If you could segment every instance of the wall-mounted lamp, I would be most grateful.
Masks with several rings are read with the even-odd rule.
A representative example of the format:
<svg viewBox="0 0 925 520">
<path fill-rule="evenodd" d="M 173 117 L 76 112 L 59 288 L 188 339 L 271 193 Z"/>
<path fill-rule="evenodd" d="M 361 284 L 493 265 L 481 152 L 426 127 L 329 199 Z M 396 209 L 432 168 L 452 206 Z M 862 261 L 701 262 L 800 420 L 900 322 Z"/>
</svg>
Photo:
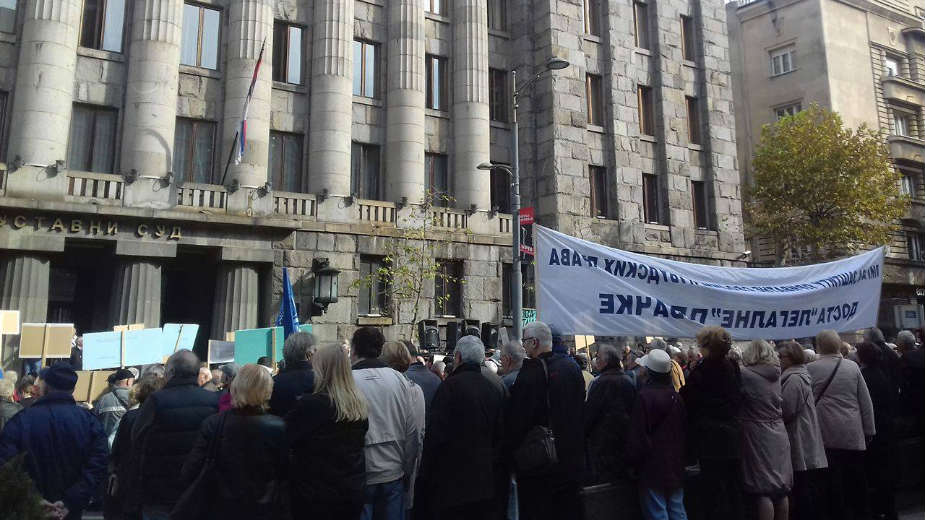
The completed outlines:
<svg viewBox="0 0 925 520">
<path fill-rule="evenodd" d="M 470 216 L 474 215 L 476 213 L 477 209 L 477 205 L 475 204 L 471 204 L 469 208 L 466 210 L 466 214 Z"/>
<path fill-rule="evenodd" d="M 136 181 L 138 177 L 138 173 L 137 169 L 132 169 L 127 172 L 122 172 L 122 176 L 125 183 L 130 185 Z"/>
<path fill-rule="evenodd" d="M 65 164 L 64 160 L 59 159 L 54 162 L 46 167 L 46 172 L 48 173 L 49 177 L 53 177 L 57 176 L 60 172 L 64 170 Z"/>
<path fill-rule="evenodd" d="M 338 277 L 340 270 L 331 266 L 328 258 L 317 258 L 312 260 L 312 271 L 314 274 L 313 305 L 313 315 L 319 315 L 314 313 L 314 310 L 319 310 L 321 314 L 325 313 L 329 305 L 338 301 Z"/>
<path fill-rule="evenodd" d="M 404 196 L 396 203 L 396 210 L 400 210 L 408 206 L 408 197 Z"/>
<path fill-rule="evenodd" d="M 319 193 L 315 195 L 318 203 L 323 203 L 328 197 L 329 199 L 329 190 L 326 188 Z"/>
<path fill-rule="evenodd" d="M 272 191 L 272 185 L 270 181 L 268 181 L 262 186 L 258 187 L 256 191 L 259 197 L 264 197 Z"/>
<path fill-rule="evenodd" d="M 345 207 L 349 207 L 353 205 L 356 201 L 358 198 L 357 194 L 355 194 L 351 193 L 351 194 L 346 197 L 345 197 L 344 201 Z"/>
<path fill-rule="evenodd" d="M 234 193 L 240 189 L 240 183 L 238 179 L 234 177 L 230 183 L 230 184 L 226 186 L 226 189 L 229 194 Z"/>
<path fill-rule="evenodd" d="M 174 175 L 172 171 L 168 171 L 165 175 L 159 178 L 160 183 L 163 187 L 167 187 L 174 182 Z"/>
</svg>

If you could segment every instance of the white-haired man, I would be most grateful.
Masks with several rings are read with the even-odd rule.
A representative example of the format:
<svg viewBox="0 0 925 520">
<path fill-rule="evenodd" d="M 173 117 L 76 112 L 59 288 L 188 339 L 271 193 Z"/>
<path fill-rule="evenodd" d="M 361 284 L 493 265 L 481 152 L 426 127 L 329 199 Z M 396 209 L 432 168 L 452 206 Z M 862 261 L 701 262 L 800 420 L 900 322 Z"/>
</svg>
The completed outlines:
<svg viewBox="0 0 925 520">
<path fill-rule="evenodd" d="M 579 368 L 565 353 L 552 352 L 552 331 L 544 322 L 532 322 L 523 329 L 523 347 L 529 359 L 525 360 L 511 392 L 507 410 L 505 429 L 505 454 L 512 459 L 513 469 L 517 473 L 520 516 L 523 520 L 573 518 L 581 507 L 578 496 L 579 484 L 584 472 L 585 458 L 583 423 L 583 407 L 585 399 L 585 384 Z M 540 474 L 528 474 L 518 470 L 514 454 L 523 444 L 527 434 L 535 426 L 548 426 L 554 433 L 558 462 Z"/>
<path fill-rule="evenodd" d="M 506 500 L 507 474 L 501 467 L 503 397 L 481 373 L 484 357 L 484 346 L 477 336 L 465 336 L 458 341 L 454 353 L 454 370 L 438 388 L 430 408 L 429 422 L 425 436 L 420 483 L 428 487 L 417 491 L 419 497 L 428 497 L 427 514 L 439 519 L 457 519 L 488 518 L 498 516 Z M 446 486 L 446 482 L 454 482 L 458 485 Z"/>
<path fill-rule="evenodd" d="M 514 340 L 506 342 L 502 346 L 500 355 L 501 367 L 499 373 L 502 377 L 502 382 L 509 391 L 515 382 L 523 364 L 526 354 L 524 349 L 519 341 Z"/>
</svg>

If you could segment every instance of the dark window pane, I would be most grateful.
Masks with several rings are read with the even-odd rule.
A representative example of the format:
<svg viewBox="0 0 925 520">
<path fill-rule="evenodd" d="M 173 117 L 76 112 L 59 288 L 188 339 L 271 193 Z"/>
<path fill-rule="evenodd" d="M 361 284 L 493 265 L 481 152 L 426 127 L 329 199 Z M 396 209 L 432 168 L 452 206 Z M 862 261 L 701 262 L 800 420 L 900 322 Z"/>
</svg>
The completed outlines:
<svg viewBox="0 0 925 520">
<path fill-rule="evenodd" d="M 602 126 L 604 118 L 603 113 L 602 84 L 601 76 L 590 74 L 586 74 L 586 90 L 588 119 L 588 123 L 593 125 Z"/>
<path fill-rule="evenodd" d="M 173 172 L 177 183 L 181 184 L 189 180 L 192 138 L 192 121 L 187 119 L 178 118 L 176 123 L 175 130 L 173 165 Z"/>
<path fill-rule="evenodd" d="M 691 181 L 693 201 L 694 219 L 695 227 L 699 229 L 710 229 L 709 221 L 708 204 L 705 183 L 702 181 Z"/>
<path fill-rule="evenodd" d="M 72 112 L 69 145 L 68 167 L 72 169 L 86 171 L 90 169 L 90 162 L 93 133 L 93 116 L 92 111 L 84 107 L 75 105 Z"/>
<path fill-rule="evenodd" d="M 107 109 L 95 110 L 95 119 L 93 139 L 92 160 L 90 171 L 101 173 L 111 173 L 113 170 L 113 161 L 115 154 L 116 128 L 117 120 L 115 111 Z"/>
<path fill-rule="evenodd" d="M 650 87 L 642 86 L 638 86 L 638 102 L 639 112 L 640 134 L 652 136 L 655 132 L 654 123 L 654 109 L 652 95 L 652 91 Z"/>
<path fill-rule="evenodd" d="M 294 26 L 281 22 L 275 22 L 273 38 L 273 80 L 293 84 L 302 84 L 301 64 L 302 48 L 302 28 Z"/>
<path fill-rule="evenodd" d="M 461 277 L 462 273 L 461 264 L 455 261 L 439 260 L 438 265 L 437 274 L 435 278 L 435 313 L 440 316 L 456 316 L 460 314 L 461 306 Z"/>
<path fill-rule="evenodd" d="M 658 180 L 657 176 L 649 174 L 643 174 L 643 192 L 644 198 L 643 202 L 644 216 L 646 222 L 655 224 L 660 223 L 660 208 Z"/>
<path fill-rule="evenodd" d="M 495 169 L 490 171 L 491 183 L 491 207 L 500 212 L 505 213 L 509 213 L 511 208 L 510 203 L 510 193 L 511 181 L 509 175 L 504 171 L 499 169 Z"/>
<path fill-rule="evenodd" d="M 102 14 L 101 5 L 104 0 L 85 0 L 83 8 L 81 27 L 80 45 L 84 47 L 93 48 L 99 48 L 99 38 L 102 20 Z"/>
<path fill-rule="evenodd" d="M 286 134 L 284 142 L 284 164 L 283 168 L 284 174 L 284 180 L 282 185 L 285 190 L 292 192 L 301 192 L 301 169 L 303 149 L 302 145 L 303 139 L 302 134 Z"/>
<path fill-rule="evenodd" d="M 700 106 L 699 108 L 698 98 L 686 97 L 689 132 L 689 142 L 693 144 L 701 144 Z"/>
<path fill-rule="evenodd" d="M 634 2 L 634 16 L 635 38 L 636 47 L 646 49 L 650 49 L 649 38 L 648 5 L 645 3 L 636 1 L 638 2 Z"/>
<path fill-rule="evenodd" d="M 8 93 L 0 90 L 0 161 L 5 161 L 6 129 L 7 114 L 9 105 L 8 103 L 9 97 Z M 3 16 L 2 7 L 0 7 L 0 17 Z M 2 0 L 0 0 L 0 6 L 2 5 Z"/>
<path fill-rule="evenodd" d="M 270 137 L 269 160 L 269 179 L 274 189 L 285 191 L 283 187 L 284 183 L 283 166 L 283 137 L 280 132 L 270 131 Z"/>
<path fill-rule="evenodd" d="M 116 111 L 108 108 L 85 105 L 74 105 L 72 113 L 67 165 L 71 169 L 104 173 L 112 173 L 115 151 L 116 127 L 117 120 Z"/>
<path fill-rule="evenodd" d="M 447 207 L 451 196 L 448 179 L 447 164 L 447 156 L 439 154 L 426 154 L 425 158 L 426 178 L 426 183 L 425 187 L 427 196 L 432 196 L 432 204 L 436 206 Z"/>
<path fill-rule="evenodd" d="M 585 32 L 597 36 L 601 35 L 601 0 L 585 0 Z"/>
<path fill-rule="evenodd" d="M 607 171 L 605 167 L 599 166 L 589 166 L 589 171 L 591 191 L 591 217 L 608 218 L 608 204 Z"/>
<path fill-rule="evenodd" d="M 505 31 L 507 30 L 507 0 L 488 0 L 488 25 L 490 29 Z"/>
<path fill-rule="evenodd" d="M 351 188 L 352 194 L 362 199 L 375 200 L 380 200 L 379 179 L 379 146 L 353 142 L 351 158 Z"/>
<path fill-rule="evenodd" d="M 490 69 L 489 73 L 490 119 L 494 121 L 508 122 L 508 101 L 507 97 L 508 93 L 507 80 L 508 75 L 507 71 L 495 69 Z"/>
<path fill-rule="evenodd" d="M 684 60 L 695 61 L 695 29 L 693 19 L 687 16 L 681 16 L 682 46 L 682 52 Z"/>
<path fill-rule="evenodd" d="M 199 31 L 200 19 L 200 7 L 189 4 L 185 4 L 183 14 L 182 36 L 181 47 L 181 64 L 191 66 L 198 66 Z"/>
</svg>

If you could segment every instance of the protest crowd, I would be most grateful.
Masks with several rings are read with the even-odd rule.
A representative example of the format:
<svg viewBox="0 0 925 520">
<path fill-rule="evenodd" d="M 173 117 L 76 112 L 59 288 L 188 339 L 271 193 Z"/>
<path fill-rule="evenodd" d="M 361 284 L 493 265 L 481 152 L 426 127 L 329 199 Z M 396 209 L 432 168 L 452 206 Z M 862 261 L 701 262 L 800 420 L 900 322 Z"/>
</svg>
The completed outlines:
<svg viewBox="0 0 925 520">
<path fill-rule="evenodd" d="M 190 350 L 179 350 L 162 365 L 122 369 L 109 376 L 110 389 L 89 408 L 74 402 L 77 358 L 42 368 L 36 377 L 6 373 L 0 381 L 0 466 L 18 464 L 34 483 L 45 518 L 79 519 L 88 507 L 102 507 L 106 519 L 278 518 L 407 520 L 587 518 L 585 502 L 596 488 L 628 496 L 607 518 L 684 519 L 896 519 L 894 450 L 899 435 L 922 434 L 924 354 L 913 333 L 903 331 L 889 344 L 879 329 L 868 329 L 862 341 L 851 347 L 829 329 L 804 342 L 755 340 L 735 347 L 727 330 L 712 325 L 699 330 L 696 347 L 684 348 L 659 339 L 623 347 L 599 341 L 593 355 L 571 352 L 544 322 L 525 326 L 522 342 L 510 342 L 490 353 L 476 335 L 460 338 L 450 356 L 438 361 L 407 342 L 386 342 L 380 329 L 358 328 L 348 344 L 317 344 L 311 333 L 299 332 L 287 337 L 278 374 L 265 361 L 239 366 L 232 363 L 211 369 Z M 0 503 L 0 518 L 13 514 Z"/>
</svg>

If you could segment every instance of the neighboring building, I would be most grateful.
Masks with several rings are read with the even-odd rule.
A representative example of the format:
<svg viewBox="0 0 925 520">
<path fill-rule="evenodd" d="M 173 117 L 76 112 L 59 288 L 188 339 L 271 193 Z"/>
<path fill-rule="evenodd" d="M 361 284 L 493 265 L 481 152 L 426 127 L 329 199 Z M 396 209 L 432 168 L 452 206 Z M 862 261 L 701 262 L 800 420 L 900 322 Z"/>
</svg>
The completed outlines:
<svg viewBox="0 0 925 520">
<path fill-rule="evenodd" d="M 535 2 L 526 0 L 215 0 L 0 0 L 0 162 L 0 308 L 20 308 L 25 322 L 75 322 L 79 331 L 105 330 L 117 323 L 197 322 L 202 326 L 198 344 L 231 330 L 268 325 L 276 315 L 283 266 L 289 266 L 302 320 L 310 319 L 314 260 L 325 258 L 339 271 L 339 300 L 310 321 L 323 341 L 347 336 L 360 324 L 383 325 L 391 337 L 410 334 L 409 316 L 389 316 L 383 295 L 355 287 L 352 281 L 379 268 L 386 250 L 426 191 L 453 196 L 452 207 L 435 207 L 439 233 L 455 243 L 441 250 L 442 269 L 466 282 L 431 284 L 426 294 L 448 296 L 438 310 L 430 298 L 424 316 L 501 323 L 509 312 L 510 240 L 508 179 L 475 168 L 480 162 L 510 162 L 510 70 L 516 66 L 521 79 L 532 78 L 552 55 L 569 60 L 570 68 L 542 74 L 519 108 L 523 205 L 537 207 L 538 222 L 585 238 L 628 249 L 712 264 L 741 263 L 743 243 L 724 9 L 720 1 Z M 250 80 L 263 42 L 267 45 L 248 114 L 244 160 L 227 168 Z M 8 364 L 14 353 L 9 345 L 2 360 Z"/>
<path fill-rule="evenodd" d="M 744 184 L 750 183 L 750 163 L 763 126 L 816 103 L 839 113 L 847 126 L 856 127 L 863 123 L 883 133 L 894 165 L 902 175 L 901 190 L 912 198 L 909 212 L 888 250 L 881 302 L 880 326 L 890 328 L 913 328 L 925 326 L 922 306 L 925 302 L 925 116 L 925 4 L 920 0 L 758 0 L 727 4 L 736 109 L 739 162 Z M 757 239 L 752 248 L 755 263 L 773 263 L 778 255 L 772 243 Z"/>
</svg>

